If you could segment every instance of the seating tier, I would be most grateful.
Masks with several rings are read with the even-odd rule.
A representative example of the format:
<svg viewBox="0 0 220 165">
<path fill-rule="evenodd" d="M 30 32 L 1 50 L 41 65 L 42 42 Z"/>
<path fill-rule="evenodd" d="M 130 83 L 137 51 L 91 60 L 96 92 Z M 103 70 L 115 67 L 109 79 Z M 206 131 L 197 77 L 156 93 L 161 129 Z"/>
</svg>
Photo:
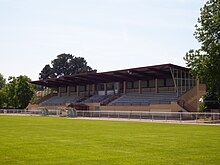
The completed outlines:
<svg viewBox="0 0 220 165">
<path fill-rule="evenodd" d="M 110 105 L 113 106 L 146 106 L 150 104 L 169 104 L 173 101 L 177 101 L 177 97 L 176 93 L 170 92 L 168 93 L 146 93 L 142 94 L 134 93 L 130 93 L 123 95 L 117 99 L 108 104 Z"/>
</svg>

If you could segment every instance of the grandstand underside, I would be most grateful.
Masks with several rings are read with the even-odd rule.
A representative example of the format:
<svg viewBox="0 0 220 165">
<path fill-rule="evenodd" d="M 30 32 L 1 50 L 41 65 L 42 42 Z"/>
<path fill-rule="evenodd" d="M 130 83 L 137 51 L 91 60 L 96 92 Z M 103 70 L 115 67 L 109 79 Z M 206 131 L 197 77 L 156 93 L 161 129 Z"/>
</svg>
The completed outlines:
<svg viewBox="0 0 220 165">
<path fill-rule="evenodd" d="M 158 65 L 136 68 L 97 73 L 91 72 L 65 76 L 59 78 L 35 81 L 31 83 L 42 86 L 44 86 L 50 92 L 43 95 L 42 96 L 35 105 L 29 105 L 29 109 L 46 107 L 50 109 L 57 109 L 69 106 L 77 107 L 77 109 L 98 110 L 122 110 L 129 111 L 127 110 L 148 111 L 172 112 L 185 111 L 198 111 L 198 103 L 201 96 L 205 94 L 205 85 L 201 84 L 190 75 L 189 69 L 179 66 L 171 64 L 164 64 L 162 65 Z"/>
</svg>

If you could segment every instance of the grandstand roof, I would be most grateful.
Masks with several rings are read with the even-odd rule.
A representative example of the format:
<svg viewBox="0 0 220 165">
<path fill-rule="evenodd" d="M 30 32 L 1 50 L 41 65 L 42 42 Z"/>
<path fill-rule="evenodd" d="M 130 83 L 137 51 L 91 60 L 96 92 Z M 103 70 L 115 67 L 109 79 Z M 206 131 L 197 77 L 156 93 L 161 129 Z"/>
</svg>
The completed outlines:
<svg viewBox="0 0 220 165">
<path fill-rule="evenodd" d="M 119 70 L 104 72 L 98 72 L 100 73 L 93 72 L 89 72 L 71 75 L 68 75 L 57 78 L 53 78 L 44 80 L 32 81 L 31 83 L 48 87 L 71 86 L 76 85 L 96 84 L 99 83 L 117 82 L 130 81 L 146 80 L 149 80 L 157 78 L 171 78 L 172 76 L 170 71 L 170 67 L 172 69 L 176 69 L 188 72 L 190 70 L 187 68 L 172 64 L 163 64 L 161 65 L 146 66 L 144 67 L 134 68 Z"/>
</svg>

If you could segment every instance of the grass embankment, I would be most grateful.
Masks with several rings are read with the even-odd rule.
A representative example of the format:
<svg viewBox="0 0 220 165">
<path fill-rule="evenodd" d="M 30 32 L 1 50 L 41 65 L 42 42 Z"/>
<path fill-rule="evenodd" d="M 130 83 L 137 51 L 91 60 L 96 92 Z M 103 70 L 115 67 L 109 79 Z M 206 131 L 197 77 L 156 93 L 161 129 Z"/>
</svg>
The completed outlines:
<svg viewBox="0 0 220 165">
<path fill-rule="evenodd" d="M 220 127 L 216 126 L 187 125 L 134 122 L 106 121 L 82 120 L 74 120 L 63 118 L 41 117 L 28 117 L 6 116 L 0 116 L 0 164 L 77 164 L 89 165 L 96 164 L 138 164 L 194 164 L 219 164 L 220 160 Z"/>
</svg>

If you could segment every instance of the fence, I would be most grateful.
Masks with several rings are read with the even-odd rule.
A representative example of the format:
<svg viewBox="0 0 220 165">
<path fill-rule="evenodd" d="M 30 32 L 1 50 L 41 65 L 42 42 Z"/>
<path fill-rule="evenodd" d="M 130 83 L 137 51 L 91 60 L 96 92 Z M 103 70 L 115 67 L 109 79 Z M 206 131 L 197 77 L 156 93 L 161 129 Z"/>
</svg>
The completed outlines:
<svg viewBox="0 0 220 165">
<path fill-rule="evenodd" d="M 90 111 L 86 110 L 88 111 L 77 111 L 76 117 L 89 118 L 106 118 L 111 119 L 109 118 L 120 119 L 128 119 L 128 120 L 132 119 L 156 121 L 161 121 L 168 122 L 170 121 L 185 122 L 200 123 L 198 122 L 207 123 L 219 123 L 220 125 L 220 113 L 210 113 L 190 112 L 156 112 L 136 111 Z M 18 109 L 0 109 L 0 113 L 4 113 L 17 114 L 36 115 L 40 115 L 45 116 L 44 110 L 32 110 L 30 111 Z M 55 116 L 62 116 L 62 110 L 54 110 L 53 111 L 52 109 L 47 111 L 49 112 L 45 115 Z"/>
<path fill-rule="evenodd" d="M 26 115 L 24 114 L 29 115 L 27 114 L 34 115 L 42 115 L 42 111 L 41 110 L 37 110 L 29 111 L 25 109 L 0 109 L 0 113 L 7 114 L 19 114 L 17 115 L 22 114 Z"/>
<path fill-rule="evenodd" d="M 0 109 L 0 113 L 23 113 L 27 110 L 22 109 Z"/>
<path fill-rule="evenodd" d="M 197 113 L 185 112 L 156 112 L 136 111 L 78 111 L 77 114 L 78 117 L 100 118 L 111 118 L 126 119 L 130 119 L 149 120 L 154 121 L 161 120 L 169 122 L 167 121 L 173 120 L 181 122 L 187 121 L 198 122 L 216 122 L 220 121 L 220 113 L 203 113 L 195 112 Z"/>
<path fill-rule="evenodd" d="M 2 112 L 2 114 L 23 115 L 28 115 L 43 116 L 62 116 L 64 111 L 66 110 L 62 110 L 60 109 L 61 110 L 53 109 L 55 110 L 51 109 L 47 110 L 47 109 L 29 110 L 21 109 L 0 109 L 0 115 Z"/>
</svg>

